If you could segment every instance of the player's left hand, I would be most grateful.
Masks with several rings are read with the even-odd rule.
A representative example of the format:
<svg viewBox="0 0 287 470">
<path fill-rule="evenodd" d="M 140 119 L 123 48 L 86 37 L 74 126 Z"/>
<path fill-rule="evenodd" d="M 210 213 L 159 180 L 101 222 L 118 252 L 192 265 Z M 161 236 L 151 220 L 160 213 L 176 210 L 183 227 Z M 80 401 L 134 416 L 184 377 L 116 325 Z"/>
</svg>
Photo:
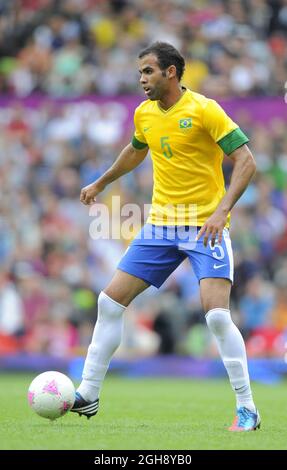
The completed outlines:
<svg viewBox="0 0 287 470">
<path fill-rule="evenodd" d="M 197 234 L 196 241 L 200 239 L 204 234 L 204 238 L 203 243 L 206 248 L 210 237 L 212 247 L 217 243 L 221 244 L 222 240 L 222 236 L 223 230 L 226 224 L 228 214 L 220 210 L 216 210 L 207 220 L 201 228 Z"/>
</svg>

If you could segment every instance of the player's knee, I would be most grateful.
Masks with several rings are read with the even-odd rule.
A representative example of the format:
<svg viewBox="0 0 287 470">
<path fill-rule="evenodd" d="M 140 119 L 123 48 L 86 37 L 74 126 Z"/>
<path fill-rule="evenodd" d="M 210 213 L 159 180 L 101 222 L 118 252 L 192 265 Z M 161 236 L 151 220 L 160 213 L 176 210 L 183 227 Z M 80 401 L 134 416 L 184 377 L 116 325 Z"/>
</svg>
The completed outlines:
<svg viewBox="0 0 287 470">
<path fill-rule="evenodd" d="M 117 318 L 122 315 L 125 309 L 125 306 L 121 304 L 114 300 L 110 297 L 104 292 L 103 291 L 99 294 L 98 301 L 98 319 L 113 318 Z"/>
<path fill-rule="evenodd" d="M 225 333 L 225 331 L 229 328 L 232 323 L 231 315 L 229 310 L 220 308 L 215 308 L 213 309 L 208 311 L 206 315 L 206 318 L 207 324 L 210 330 L 217 336 L 219 336 Z"/>
<path fill-rule="evenodd" d="M 106 295 L 112 300 L 120 305 L 124 306 L 122 307 L 127 307 L 131 301 L 132 300 L 131 295 L 129 291 L 123 288 L 119 289 L 117 285 L 115 288 L 111 285 L 107 286 L 102 292 Z"/>
</svg>

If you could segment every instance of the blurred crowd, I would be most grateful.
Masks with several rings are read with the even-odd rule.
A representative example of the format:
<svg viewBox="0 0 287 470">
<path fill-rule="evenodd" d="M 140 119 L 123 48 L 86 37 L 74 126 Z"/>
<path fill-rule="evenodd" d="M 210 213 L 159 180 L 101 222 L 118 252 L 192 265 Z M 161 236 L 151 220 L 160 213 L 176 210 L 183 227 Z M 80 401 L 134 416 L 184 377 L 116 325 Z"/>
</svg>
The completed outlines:
<svg viewBox="0 0 287 470">
<path fill-rule="evenodd" d="M 0 354 L 18 352 L 45 353 L 64 358 L 77 354 L 85 354 L 96 319 L 97 297 L 109 281 L 128 244 L 128 240 L 94 240 L 89 231 L 93 217 L 79 201 L 80 189 L 105 171 L 130 139 L 133 131 L 124 100 L 69 100 L 83 94 L 113 95 L 139 91 L 135 58 L 141 46 L 160 38 L 171 42 L 180 48 L 188 60 L 184 84 L 211 97 L 258 95 L 283 95 L 286 72 L 286 47 L 287 1 L 166 1 L 102 1 L 0 0 L 0 91 L 16 97 L 7 104 L 4 98 L 0 110 Z M 247 110 L 236 120 L 250 138 L 250 147 L 257 161 L 257 175 L 233 211 L 231 233 L 235 255 L 235 281 L 232 293 L 232 315 L 244 335 L 250 356 L 283 356 L 287 339 L 287 145 L 286 122 L 283 117 L 274 118 L 268 125 L 251 119 Z M 152 287 L 135 300 L 127 311 L 123 343 L 117 354 L 122 357 L 178 353 L 199 357 L 217 354 L 208 332 L 200 304 L 198 286 L 192 270 L 186 260 L 158 291 Z M 150 202 L 153 183 L 150 160 L 148 156 L 140 167 L 111 185 L 97 200 L 111 209 L 112 196 L 119 195 L 122 203 L 137 203 L 140 207 Z M 37 91 L 43 95 L 35 106 L 26 106 L 22 98 Z M 227 158 L 224 167 L 227 184 L 232 170 L 231 162 Z M 67 97 L 66 102 L 57 101 L 44 94 Z M 123 220 L 113 214 L 113 223 L 121 224 Z M 133 237 L 139 227 L 134 227 Z"/>
<path fill-rule="evenodd" d="M 92 181 L 110 166 L 123 146 L 130 140 L 133 130 L 132 121 L 126 125 L 127 108 L 124 100 L 96 102 L 88 101 L 69 102 L 64 104 L 43 99 L 34 107 L 25 107 L 19 100 L 2 109 L 0 115 L 0 181 L 1 187 L 0 220 L 0 353 L 21 349 L 28 352 L 43 352 L 64 357 L 84 352 L 89 342 L 95 320 L 98 293 L 106 286 L 129 242 L 127 239 L 113 239 L 111 235 L 97 240 L 90 228 L 97 215 L 95 206 L 90 210 L 79 202 L 80 189 Z M 265 123 L 250 121 L 247 112 L 239 123 L 251 139 L 250 147 L 257 161 L 258 169 L 255 179 L 233 210 L 231 231 L 235 256 L 235 282 L 232 295 L 232 312 L 246 339 L 249 353 L 256 356 L 283 355 L 287 329 L 287 146 L 286 121 L 275 117 L 266 129 Z M 125 337 L 119 355 L 138 355 L 180 353 L 198 356 L 215 353 L 205 322 L 199 299 L 198 284 L 187 260 L 175 272 L 158 291 L 152 287 L 134 301 L 127 311 Z M 104 227 L 112 223 L 114 232 L 128 218 L 112 211 L 112 199 L 116 194 L 120 199 L 120 204 L 133 203 L 142 208 L 151 201 L 152 175 L 150 158 L 148 156 L 140 167 L 111 185 L 99 196 L 97 203 L 104 204 L 111 210 Z M 227 184 L 232 170 L 230 161 L 227 157 L 224 167 Z M 132 227 L 130 240 L 140 227 Z"/>
<path fill-rule="evenodd" d="M 139 51 L 153 41 L 162 40 L 169 42 L 179 48 L 186 58 L 185 84 L 196 91 L 217 96 L 282 95 L 286 78 L 287 50 L 287 0 L 109 0 L 0 0 L 0 93 L 12 93 L 18 96 L 26 96 L 34 92 L 41 92 L 56 96 L 74 96 L 97 93 L 105 95 L 112 95 L 137 92 L 137 71 L 135 63 Z"/>
</svg>

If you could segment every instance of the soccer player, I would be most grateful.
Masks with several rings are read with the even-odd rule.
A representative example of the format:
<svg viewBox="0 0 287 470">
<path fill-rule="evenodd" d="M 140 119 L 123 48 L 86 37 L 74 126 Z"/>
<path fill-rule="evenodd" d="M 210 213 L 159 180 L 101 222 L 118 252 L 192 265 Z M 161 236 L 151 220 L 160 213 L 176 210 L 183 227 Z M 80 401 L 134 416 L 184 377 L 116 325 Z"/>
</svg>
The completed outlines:
<svg viewBox="0 0 287 470">
<path fill-rule="evenodd" d="M 260 417 L 253 400 L 250 385 L 244 341 L 230 314 L 229 305 L 231 287 L 233 280 L 233 259 L 228 227 L 231 209 L 244 191 L 255 172 L 256 165 L 247 144 L 248 138 L 215 101 L 185 88 L 180 83 L 184 70 L 185 60 L 171 44 L 158 42 L 139 53 L 139 65 L 140 81 L 147 98 L 134 112 L 135 132 L 131 143 L 124 148 L 113 165 L 96 181 L 82 189 L 80 199 L 84 205 L 93 204 L 97 195 L 109 184 L 138 166 L 150 151 L 153 164 L 154 180 L 152 207 L 146 224 L 125 253 L 110 283 L 100 294 L 98 300 L 98 317 L 83 369 L 82 381 L 77 391 L 75 405 L 71 411 L 90 417 L 97 413 L 99 404 L 99 393 L 112 356 L 121 341 L 123 313 L 132 300 L 151 285 L 159 287 L 185 258 L 189 258 L 199 282 L 201 299 L 208 327 L 215 337 L 219 352 L 236 396 L 237 413 L 229 431 L 250 431 L 260 427 Z M 233 160 L 233 170 L 229 189 L 225 192 L 222 162 L 224 153 Z"/>
</svg>

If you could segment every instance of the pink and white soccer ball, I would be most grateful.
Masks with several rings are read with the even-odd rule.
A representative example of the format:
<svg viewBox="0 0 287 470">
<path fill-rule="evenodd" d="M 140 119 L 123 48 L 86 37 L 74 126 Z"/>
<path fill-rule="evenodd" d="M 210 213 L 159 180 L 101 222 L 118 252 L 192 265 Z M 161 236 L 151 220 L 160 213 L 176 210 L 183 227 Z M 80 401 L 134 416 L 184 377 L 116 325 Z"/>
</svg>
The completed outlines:
<svg viewBox="0 0 287 470">
<path fill-rule="evenodd" d="M 28 391 L 28 401 L 30 406 L 36 413 L 42 417 L 54 420 L 66 414 L 73 406 L 75 399 L 75 389 L 71 380 L 65 374 L 55 371 L 49 371 L 40 374 L 30 384 Z"/>
</svg>

